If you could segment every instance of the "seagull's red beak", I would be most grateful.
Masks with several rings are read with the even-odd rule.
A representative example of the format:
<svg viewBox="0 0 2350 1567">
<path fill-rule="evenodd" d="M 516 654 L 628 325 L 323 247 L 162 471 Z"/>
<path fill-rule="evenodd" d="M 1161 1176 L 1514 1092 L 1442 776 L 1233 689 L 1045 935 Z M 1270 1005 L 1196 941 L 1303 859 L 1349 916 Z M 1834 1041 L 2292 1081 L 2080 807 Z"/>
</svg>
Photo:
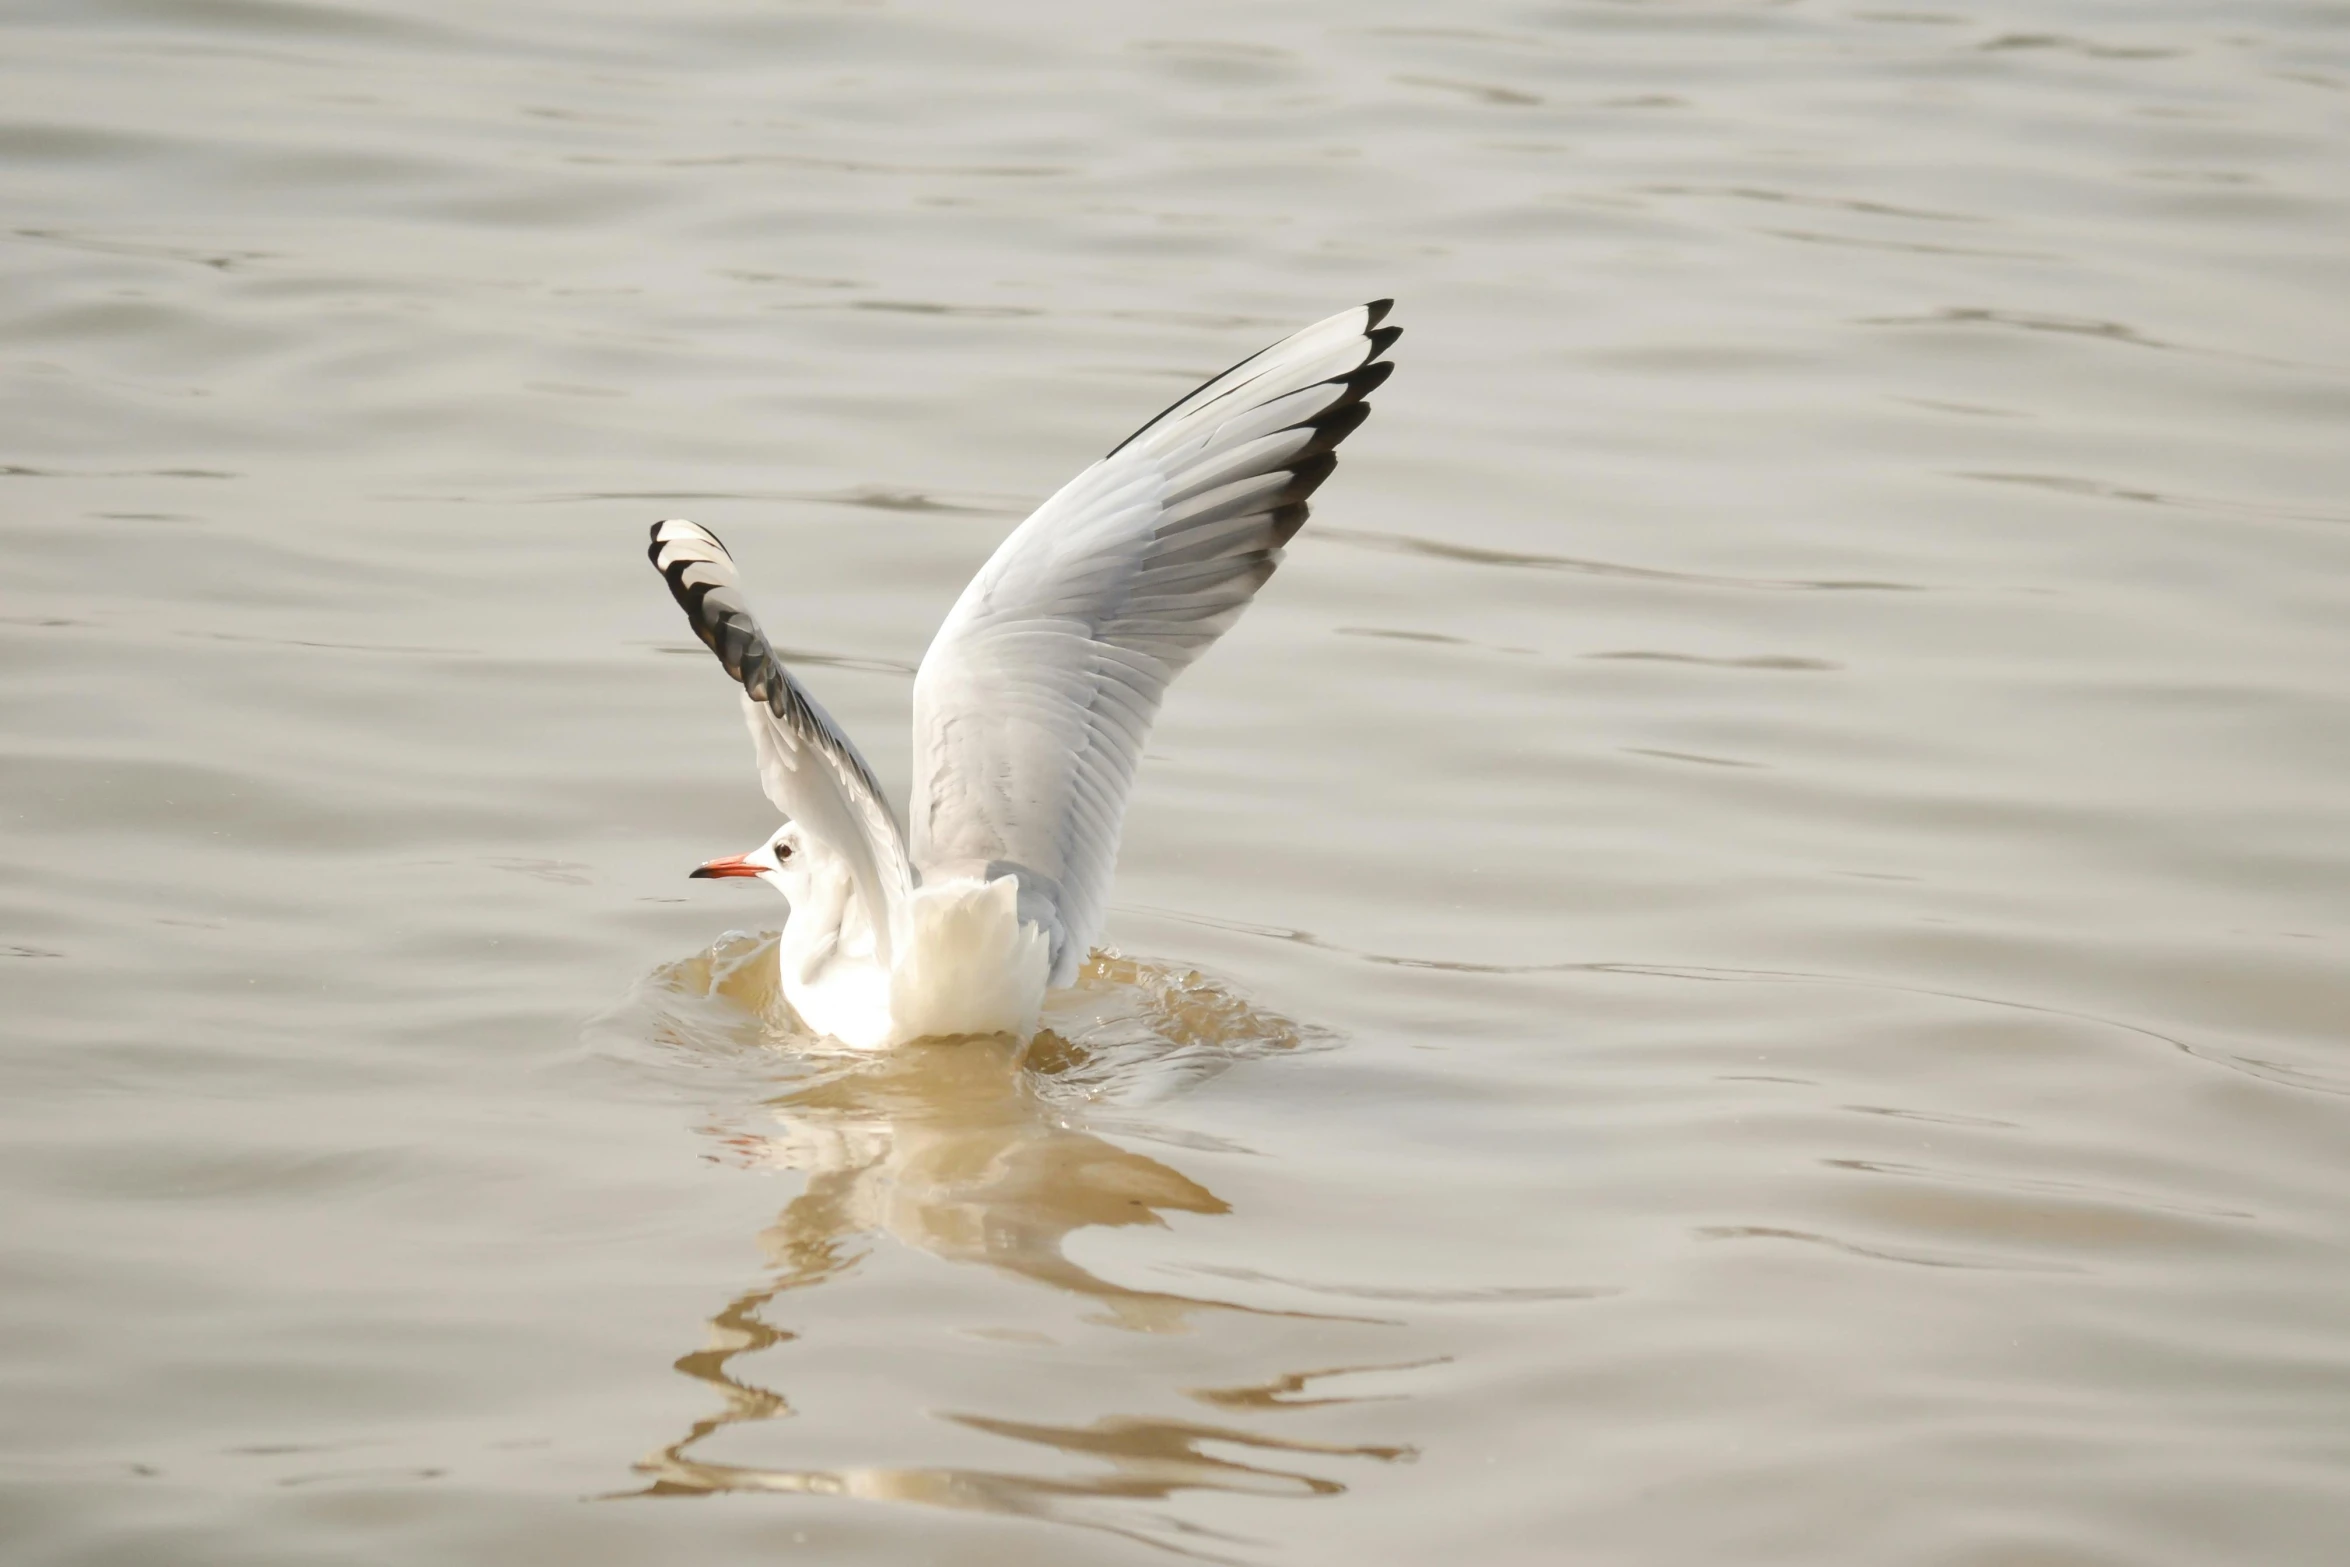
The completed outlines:
<svg viewBox="0 0 2350 1567">
<path fill-rule="evenodd" d="M 715 859 L 705 863 L 689 873 L 689 878 L 757 877 L 762 874 L 762 867 L 748 864 L 743 855 Z"/>
</svg>

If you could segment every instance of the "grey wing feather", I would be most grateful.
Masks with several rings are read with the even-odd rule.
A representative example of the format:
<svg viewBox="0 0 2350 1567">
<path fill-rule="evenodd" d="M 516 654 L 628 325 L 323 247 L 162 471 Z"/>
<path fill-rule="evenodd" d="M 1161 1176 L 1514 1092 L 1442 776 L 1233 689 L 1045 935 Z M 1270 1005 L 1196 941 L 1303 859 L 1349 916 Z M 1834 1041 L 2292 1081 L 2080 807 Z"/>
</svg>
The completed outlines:
<svg viewBox="0 0 2350 1567">
<path fill-rule="evenodd" d="M 1392 302 L 1379 301 L 1331 316 L 1252 356 L 1188 394 L 1051 497 L 1007 538 L 959 598 L 922 662 L 915 688 L 915 769 L 910 822 L 914 863 L 924 877 L 1018 875 L 1023 916 L 1044 926 L 1053 940 L 1053 985 L 1071 983 L 1100 931 L 1130 787 L 1147 732 L 1169 684 L 1239 617 L 1307 516 L 1307 499 L 1336 466 L 1333 449 L 1368 417 L 1366 398 L 1393 369 L 1382 357 L 1401 331 L 1381 324 Z"/>
<path fill-rule="evenodd" d="M 648 552 L 698 636 L 743 688 L 743 703 L 765 792 L 778 809 L 847 862 L 874 929 L 877 954 L 888 963 L 895 920 L 912 877 L 904 836 L 870 767 L 842 728 L 779 662 L 740 590 L 739 577 L 730 554 L 711 531 L 680 518 L 654 523 Z"/>
</svg>

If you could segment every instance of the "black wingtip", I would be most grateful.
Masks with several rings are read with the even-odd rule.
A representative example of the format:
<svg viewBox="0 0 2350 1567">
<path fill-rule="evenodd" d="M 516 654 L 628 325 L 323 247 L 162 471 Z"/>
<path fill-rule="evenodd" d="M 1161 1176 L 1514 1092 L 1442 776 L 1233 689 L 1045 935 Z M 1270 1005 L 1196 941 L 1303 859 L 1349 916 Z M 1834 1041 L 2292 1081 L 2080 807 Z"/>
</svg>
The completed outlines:
<svg viewBox="0 0 2350 1567">
<path fill-rule="evenodd" d="M 698 523 L 691 523 L 685 518 L 673 516 L 659 518 L 649 526 L 649 536 L 654 545 L 660 543 L 660 529 L 670 522 L 683 522 L 697 529 L 708 537 L 731 556 L 731 552 L 718 535 L 706 526 Z"/>
<path fill-rule="evenodd" d="M 660 552 L 665 541 L 661 538 L 661 529 L 670 522 L 685 522 L 686 519 L 675 517 L 661 517 L 649 526 L 647 557 L 658 569 L 660 565 Z M 721 539 L 711 530 L 699 524 L 688 524 L 704 533 L 731 561 L 731 552 Z"/>
<path fill-rule="evenodd" d="M 1366 331 L 1377 328 L 1392 310 L 1395 302 L 1392 298 L 1380 298 L 1368 302 L 1362 307 L 1367 311 Z"/>
<path fill-rule="evenodd" d="M 1300 499 L 1278 507 L 1268 514 L 1267 523 L 1272 545 L 1276 548 L 1284 546 L 1302 529 L 1309 515 L 1309 504 Z"/>
<path fill-rule="evenodd" d="M 1291 469 L 1286 483 L 1270 498 L 1277 507 L 1305 501 L 1336 469 L 1338 459 L 1335 453 L 1326 450 L 1318 455 L 1308 458 Z"/>
<path fill-rule="evenodd" d="M 1296 457 L 1314 456 L 1333 450 L 1368 418 L 1371 410 L 1368 402 L 1355 399 L 1314 420 L 1315 436 Z"/>
<path fill-rule="evenodd" d="M 1399 327 L 1388 326 L 1375 328 L 1366 334 L 1372 345 L 1369 358 L 1376 359 L 1385 354 L 1402 335 L 1403 329 Z"/>
<path fill-rule="evenodd" d="M 1347 385 L 1356 399 L 1364 398 L 1384 384 L 1394 371 L 1394 362 L 1385 360 L 1372 360 L 1343 376 L 1334 379 Z"/>
</svg>

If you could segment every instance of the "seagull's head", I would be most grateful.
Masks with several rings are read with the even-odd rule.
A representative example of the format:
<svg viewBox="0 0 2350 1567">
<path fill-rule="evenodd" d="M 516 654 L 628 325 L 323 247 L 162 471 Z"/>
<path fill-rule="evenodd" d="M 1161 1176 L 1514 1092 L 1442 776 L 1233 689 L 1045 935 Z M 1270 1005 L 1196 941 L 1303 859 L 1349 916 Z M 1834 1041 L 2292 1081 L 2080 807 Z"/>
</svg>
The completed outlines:
<svg viewBox="0 0 2350 1567">
<path fill-rule="evenodd" d="M 787 823 L 759 848 L 748 853 L 709 861 L 688 874 L 693 878 L 757 877 L 797 903 L 803 900 L 807 882 L 805 841 L 796 824 Z"/>
</svg>

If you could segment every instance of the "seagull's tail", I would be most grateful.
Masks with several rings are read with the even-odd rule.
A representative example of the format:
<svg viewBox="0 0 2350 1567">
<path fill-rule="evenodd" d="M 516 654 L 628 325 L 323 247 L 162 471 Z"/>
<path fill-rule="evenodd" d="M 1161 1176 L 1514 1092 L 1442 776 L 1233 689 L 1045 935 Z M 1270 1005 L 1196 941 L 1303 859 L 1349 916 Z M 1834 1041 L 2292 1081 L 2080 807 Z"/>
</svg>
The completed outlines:
<svg viewBox="0 0 2350 1567">
<path fill-rule="evenodd" d="M 1009 1033 L 1024 1040 L 1034 1033 L 1045 992 L 1050 955 L 1046 933 L 1019 918 L 1017 880 L 1005 876 L 992 881 L 956 880 L 915 888 L 907 903 L 906 940 L 891 976 L 890 1006 L 893 1035 L 900 1040 L 942 1035 Z"/>
</svg>

